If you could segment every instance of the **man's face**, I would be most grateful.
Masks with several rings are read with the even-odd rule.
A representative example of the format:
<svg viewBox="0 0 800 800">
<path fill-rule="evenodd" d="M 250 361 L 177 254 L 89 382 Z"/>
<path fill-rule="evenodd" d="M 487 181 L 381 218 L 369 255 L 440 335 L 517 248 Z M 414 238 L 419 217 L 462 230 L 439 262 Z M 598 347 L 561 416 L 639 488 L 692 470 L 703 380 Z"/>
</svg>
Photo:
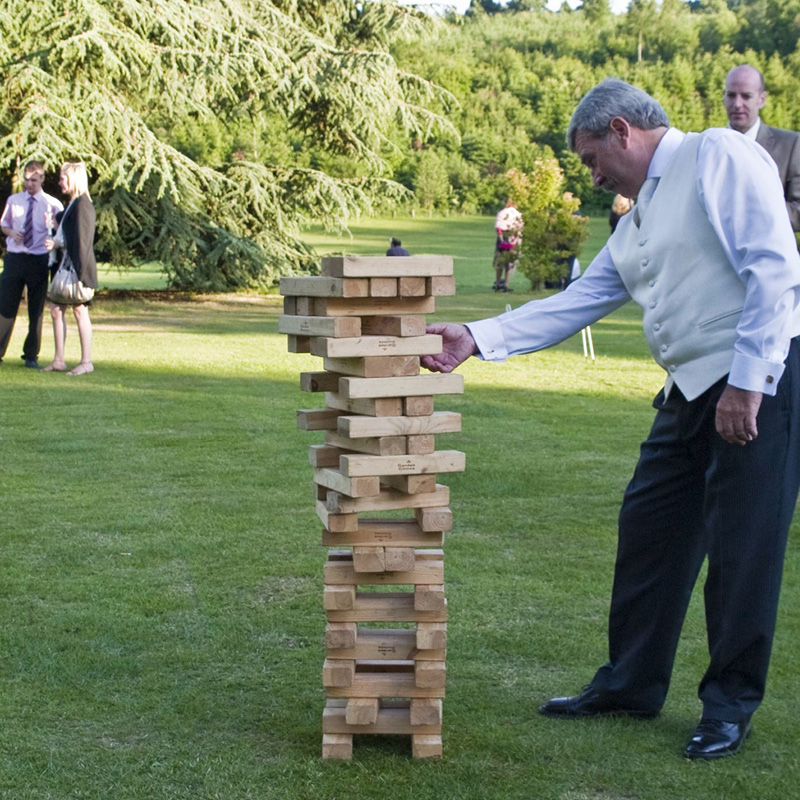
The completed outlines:
<svg viewBox="0 0 800 800">
<path fill-rule="evenodd" d="M 764 107 L 766 100 L 766 93 L 761 86 L 761 81 L 758 74 L 754 69 L 747 67 L 736 67 L 728 74 L 724 94 L 724 103 L 731 128 L 740 132 L 746 132 L 755 124 L 759 116 L 760 109 Z"/>
<path fill-rule="evenodd" d="M 44 179 L 43 173 L 36 171 L 30 171 L 25 173 L 23 182 L 25 191 L 32 195 L 34 195 L 40 191 L 42 187 Z"/>
<path fill-rule="evenodd" d="M 638 175 L 630 150 L 625 149 L 620 138 L 614 131 L 609 131 L 604 137 L 598 138 L 579 130 L 575 137 L 575 150 L 584 165 L 590 169 L 594 185 L 614 194 L 621 194 L 627 197 L 635 197 L 645 177 Z"/>
</svg>

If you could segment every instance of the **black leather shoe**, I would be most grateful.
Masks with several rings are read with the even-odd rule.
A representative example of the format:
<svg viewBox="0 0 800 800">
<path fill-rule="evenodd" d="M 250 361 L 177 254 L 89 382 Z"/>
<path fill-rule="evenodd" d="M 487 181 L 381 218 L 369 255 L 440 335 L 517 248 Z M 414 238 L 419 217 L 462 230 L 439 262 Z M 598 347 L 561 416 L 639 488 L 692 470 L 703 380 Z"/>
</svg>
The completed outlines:
<svg viewBox="0 0 800 800">
<path fill-rule="evenodd" d="M 740 722 L 730 722 L 708 719 L 701 719 L 697 728 L 684 750 L 684 757 L 691 759 L 716 759 L 734 755 L 739 752 L 750 732 L 750 719 Z"/>
<path fill-rule="evenodd" d="M 579 696 L 555 698 L 539 707 L 539 712 L 546 716 L 562 718 L 578 718 L 604 716 L 621 716 L 641 718 L 652 718 L 658 715 L 658 712 L 639 710 L 622 707 L 610 700 L 601 692 L 590 686 L 586 686 Z"/>
<path fill-rule="evenodd" d="M 27 359 L 27 357 L 24 361 L 25 367 L 33 369 L 40 369 L 37 359 Z"/>
</svg>

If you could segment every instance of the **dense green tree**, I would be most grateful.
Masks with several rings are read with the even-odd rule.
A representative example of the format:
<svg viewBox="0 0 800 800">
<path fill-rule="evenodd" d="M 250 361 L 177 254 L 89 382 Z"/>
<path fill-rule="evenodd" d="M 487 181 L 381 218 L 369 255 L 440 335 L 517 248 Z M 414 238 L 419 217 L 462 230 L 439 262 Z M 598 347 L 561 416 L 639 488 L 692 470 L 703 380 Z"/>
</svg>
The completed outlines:
<svg viewBox="0 0 800 800">
<path fill-rule="evenodd" d="M 162 260 L 174 285 L 212 289 L 271 284 L 279 273 L 307 265 L 309 255 L 298 239 L 300 221 L 310 218 L 334 225 L 345 225 L 350 214 L 371 206 L 374 197 L 400 197 L 403 189 L 387 180 L 394 130 L 424 138 L 449 124 L 424 108 L 428 100 L 447 101 L 432 84 L 398 68 L 388 51 L 389 41 L 410 32 L 419 37 L 425 20 L 420 15 L 389 3 L 359 3 L 354 0 L 266 0 L 54 0 L 47 4 L 6 0 L 0 8 L 0 77 L 5 88 L 0 103 L 0 169 L 8 180 L 26 158 L 37 156 L 52 164 L 79 158 L 89 164 L 98 212 L 99 246 L 119 265 L 141 258 Z M 291 132 L 300 148 L 340 155 L 368 167 L 367 176 L 342 178 L 290 161 L 265 146 L 275 125 Z M 229 148 L 244 133 L 242 147 Z"/>
</svg>

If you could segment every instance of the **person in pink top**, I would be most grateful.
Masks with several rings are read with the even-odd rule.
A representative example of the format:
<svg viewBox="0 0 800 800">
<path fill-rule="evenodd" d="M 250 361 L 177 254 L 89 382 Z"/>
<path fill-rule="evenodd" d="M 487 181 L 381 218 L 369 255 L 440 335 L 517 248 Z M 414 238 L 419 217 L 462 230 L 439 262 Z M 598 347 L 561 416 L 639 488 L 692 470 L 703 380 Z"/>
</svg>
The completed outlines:
<svg viewBox="0 0 800 800">
<path fill-rule="evenodd" d="M 493 291 L 509 292 L 513 291 L 509 286 L 509 280 L 518 263 L 520 247 L 522 240 L 523 219 L 513 200 L 509 198 L 504 208 L 496 215 L 495 226 L 497 235 L 493 266 L 495 270 L 495 282 L 493 286 Z"/>
</svg>

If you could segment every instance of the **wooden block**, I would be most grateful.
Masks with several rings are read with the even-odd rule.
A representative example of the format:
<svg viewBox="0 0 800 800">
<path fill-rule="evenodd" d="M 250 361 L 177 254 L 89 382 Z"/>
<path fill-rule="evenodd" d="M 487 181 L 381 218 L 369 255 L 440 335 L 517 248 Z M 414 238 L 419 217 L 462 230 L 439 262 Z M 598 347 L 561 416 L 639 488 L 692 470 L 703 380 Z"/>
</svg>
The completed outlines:
<svg viewBox="0 0 800 800">
<path fill-rule="evenodd" d="M 371 379 L 348 377 L 341 378 L 339 382 L 339 393 L 346 399 L 421 396 L 451 394 L 458 394 L 463 392 L 464 383 L 462 374 L 453 373 L 445 374 L 441 373 L 404 377 L 375 378 Z"/>
<path fill-rule="evenodd" d="M 425 417 L 433 415 L 434 411 L 434 398 L 431 396 L 420 396 L 418 397 L 405 397 L 403 401 L 403 413 L 408 417 L 420 416 Z"/>
<path fill-rule="evenodd" d="M 340 468 L 343 474 L 352 477 L 372 475 L 392 475 L 459 472 L 465 470 L 465 455 L 462 451 L 442 450 L 429 455 L 409 456 L 345 455 L 340 457 Z M 345 440 L 351 442 L 359 440 Z"/>
<path fill-rule="evenodd" d="M 361 335 L 361 323 L 359 318 L 343 318 L 327 316 L 323 313 L 311 316 L 299 316 L 283 315 L 278 318 L 278 332 L 298 336 L 315 337 L 353 338 Z M 334 301 L 322 300 L 317 302 L 325 303 Z M 344 303 L 355 302 L 348 300 L 340 300 Z"/>
<path fill-rule="evenodd" d="M 419 435 L 457 432 L 461 430 L 461 415 L 453 412 L 436 412 L 428 416 L 412 416 L 376 417 L 352 416 L 344 415 L 339 417 L 337 423 L 337 431 L 340 435 L 355 438 L 397 435 L 415 436 Z"/>
<path fill-rule="evenodd" d="M 442 651 L 446 650 L 447 640 L 447 623 L 418 623 L 416 630 L 416 645 L 421 650 L 435 650 Z"/>
<path fill-rule="evenodd" d="M 443 704 L 441 699 L 437 698 L 417 698 L 410 701 L 410 723 L 415 726 L 422 726 L 426 725 L 441 726 L 443 714 Z"/>
<path fill-rule="evenodd" d="M 289 335 L 287 338 L 287 350 L 291 353 L 310 353 L 310 339 L 306 336 L 301 336 Z"/>
<path fill-rule="evenodd" d="M 353 439 L 341 436 L 329 429 L 326 433 L 326 444 L 337 447 L 365 454 L 391 456 L 406 455 L 407 437 L 399 436 L 376 437 Z"/>
<path fill-rule="evenodd" d="M 322 746 L 322 759 L 348 760 L 352 759 L 353 739 L 352 734 L 337 734 L 323 733 Z"/>
<path fill-rule="evenodd" d="M 398 294 L 398 278 L 384 277 L 369 278 L 369 297 L 396 297 Z"/>
<path fill-rule="evenodd" d="M 302 316 L 313 316 L 313 311 L 312 298 L 307 296 L 303 297 L 295 297 L 296 310 L 295 314 Z"/>
<path fill-rule="evenodd" d="M 404 547 L 440 547 L 443 543 L 443 533 L 424 533 L 415 520 L 395 519 L 359 519 L 357 529 L 352 532 L 334 533 L 328 530 L 322 531 L 322 544 L 326 546 L 381 546 Z"/>
<path fill-rule="evenodd" d="M 354 512 L 344 513 L 338 513 L 335 511 L 329 511 L 327 507 L 329 500 L 333 494 L 337 499 L 343 497 L 336 492 L 328 491 L 326 501 L 317 500 L 315 510 L 319 519 L 327 530 L 334 533 L 349 532 L 357 531 L 358 527 L 358 514 Z"/>
<path fill-rule="evenodd" d="M 314 470 L 314 483 L 351 497 L 361 497 L 378 496 L 380 489 L 380 484 L 378 478 L 371 479 L 367 478 L 349 478 L 336 469 L 324 468 Z"/>
<path fill-rule="evenodd" d="M 353 568 L 356 574 L 363 573 L 379 573 L 385 570 L 385 547 L 354 546 L 352 551 L 353 559 Z"/>
<path fill-rule="evenodd" d="M 297 427 L 302 430 L 310 431 L 325 430 L 336 430 L 337 426 L 337 419 L 342 413 L 339 409 L 326 408 L 321 409 L 299 409 L 296 413 Z"/>
<path fill-rule="evenodd" d="M 450 296 L 456 294 L 456 282 L 454 276 L 435 276 L 427 279 L 426 294 L 434 296 Z"/>
<path fill-rule="evenodd" d="M 415 592 L 357 592 L 353 609 L 327 609 L 327 620 L 331 622 L 447 622 L 447 606 L 446 601 L 441 608 L 433 610 L 419 609 L 415 608 Z M 353 587 L 334 587 L 344 589 Z"/>
<path fill-rule="evenodd" d="M 325 646 L 327 651 L 335 651 L 340 650 L 353 651 L 356 646 L 358 631 L 357 623 L 337 623 L 327 622 L 325 632 Z M 419 625 L 417 631 L 417 644 L 419 641 Z"/>
<path fill-rule="evenodd" d="M 341 375 L 334 372 L 322 371 L 314 372 L 302 372 L 300 375 L 300 387 L 302 391 L 311 392 L 338 392 L 338 382 Z"/>
<path fill-rule="evenodd" d="M 356 593 L 355 586 L 342 585 L 344 586 L 325 586 L 323 592 L 323 606 L 326 611 L 346 611 L 354 609 L 355 605 Z"/>
<path fill-rule="evenodd" d="M 397 660 L 430 660 L 443 661 L 446 655 L 446 649 L 431 649 L 418 650 L 415 631 L 410 629 L 393 629 L 359 628 L 354 645 L 347 648 L 329 648 L 326 652 L 326 657 L 338 659 L 351 659 L 360 661 Z M 445 624 L 443 623 L 418 623 L 417 628 L 421 624 Z"/>
<path fill-rule="evenodd" d="M 328 489 L 322 486 L 314 484 L 313 486 L 314 490 L 314 498 L 316 501 L 320 501 L 324 503 L 327 501 L 327 495 Z"/>
<path fill-rule="evenodd" d="M 360 584 L 379 585 L 393 585 L 412 584 L 416 586 L 423 585 L 442 585 L 444 578 L 444 568 L 443 561 L 425 560 L 418 560 L 413 563 L 412 569 L 401 572 L 376 572 L 372 573 L 356 572 L 351 561 L 328 561 L 324 567 L 323 578 L 325 585 L 349 585 L 356 586 Z"/>
<path fill-rule="evenodd" d="M 384 569 L 388 572 L 409 573 L 414 571 L 416 559 L 414 549 L 409 547 L 404 548 L 398 547 L 388 547 L 384 549 Z"/>
<path fill-rule="evenodd" d="M 427 281 L 432 280 L 431 278 L 426 279 L 425 277 L 407 276 L 409 277 L 400 277 L 397 282 L 398 284 L 398 294 L 402 297 L 420 297 L 425 296 L 430 293 L 427 291 L 428 285 Z"/>
<path fill-rule="evenodd" d="M 365 672 L 356 671 L 352 684 L 346 687 L 325 687 L 327 697 L 338 698 L 365 697 L 370 698 L 378 697 L 399 698 L 432 697 L 445 697 L 445 690 L 441 687 L 420 687 L 416 685 L 414 672 Z"/>
<path fill-rule="evenodd" d="M 308 457 L 309 463 L 314 467 L 319 468 L 323 468 L 327 467 L 338 468 L 340 455 L 348 452 L 336 447 L 318 444 L 309 446 Z"/>
<path fill-rule="evenodd" d="M 414 609 L 420 611 L 440 611 L 446 608 L 446 603 L 443 585 L 421 585 L 415 587 L 414 596 Z"/>
<path fill-rule="evenodd" d="M 360 358 L 323 358 L 323 367 L 327 370 L 349 376 L 354 376 L 367 378 L 390 377 L 406 377 L 419 375 L 420 369 L 420 361 L 419 356 L 373 356 Z M 336 385 L 328 389 L 331 391 L 338 391 L 338 380 Z"/>
<path fill-rule="evenodd" d="M 283 304 L 283 313 L 287 315 L 296 315 L 296 299 L 293 297 L 284 297 Z"/>
<path fill-rule="evenodd" d="M 378 698 L 351 698 L 347 700 L 345 716 L 347 724 L 356 726 L 373 725 L 377 722 L 380 704 Z"/>
<path fill-rule="evenodd" d="M 372 316 L 401 315 L 423 315 L 435 313 L 435 298 L 431 297 L 417 298 L 392 298 L 370 297 L 368 298 L 352 298 L 314 299 L 312 305 L 314 317 L 327 319 L 340 317 L 357 318 Z M 361 335 L 361 322 L 359 318 L 358 331 L 349 335 L 354 336 Z M 328 336 L 333 334 L 322 332 L 308 335 Z M 284 317 L 288 320 L 296 319 L 292 317 Z M 281 331 L 279 325 L 279 332 L 296 332 L 294 331 Z M 301 329 L 300 333 L 307 333 Z"/>
<path fill-rule="evenodd" d="M 391 356 L 439 354 L 442 350 L 441 335 L 425 334 L 424 318 L 412 318 L 423 320 L 422 324 L 416 327 L 421 330 L 420 335 L 411 335 L 404 337 L 393 335 L 373 335 L 344 339 L 317 337 L 311 339 L 310 349 L 312 354 L 320 357 L 341 358 Z M 369 324 L 382 318 L 365 318 Z M 362 320 L 362 333 L 364 328 L 364 320 Z"/>
<path fill-rule="evenodd" d="M 393 315 L 390 310 L 387 314 L 362 318 L 362 333 L 366 336 L 380 336 L 408 338 L 420 338 L 426 334 L 426 321 L 424 316 L 417 316 L 406 314 L 401 314 L 398 308 Z M 417 312 L 421 314 L 430 312 Z M 440 348 L 437 352 L 442 352 Z"/>
<path fill-rule="evenodd" d="M 434 725 L 422 725 L 412 726 L 410 720 L 410 701 L 382 700 L 379 704 L 379 710 L 377 719 L 369 729 L 369 734 L 392 735 L 418 735 L 422 734 L 435 735 L 441 732 L 441 723 Z M 323 713 L 322 726 L 323 732 L 327 734 L 353 734 L 365 732 L 361 727 L 348 725 L 346 718 L 347 699 L 328 699 Z M 436 698 L 420 698 L 428 700 Z"/>
<path fill-rule="evenodd" d="M 410 455 L 427 455 L 432 454 L 435 450 L 435 437 L 431 434 L 421 434 L 407 437 L 407 453 Z"/>
<path fill-rule="evenodd" d="M 443 753 L 442 740 L 440 735 L 412 735 L 412 758 L 430 758 L 441 759 Z"/>
<path fill-rule="evenodd" d="M 436 492 L 410 495 L 390 489 L 382 490 L 377 497 L 363 498 L 350 498 L 329 490 L 325 507 L 331 515 L 355 515 L 368 511 L 386 511 L 409 508 L 442 507 L 449 503 L 449 488 L 443 485 L 437 485 Z M 335 530 L 328 525 L 324 526 L 329 530 Z M 357 530 L 357 526 L 346 530 Z"/>
<path fill-rule="evenodd" d="M 444 276 L 453 274 L 453 257 L 441 256 L 413 256 L 401 258 L 393 257 L 370 257 L 351 255 L 323 257 L 321 268 L 322 275 L 336 277 L 364 277 L 385 276 L 394 277 L 417 276 Z"/>
<path fill-rule="evenodd" d="M 428 493 L 435 491 L 437 481 L 437 477 L 434 473 L 429 475 L 408 475 L 380 476 L 381 485 L 385 488 L 391 488 L 407 494 Z"/>
<path fill-rule="evenodd" d="M 349 400 L 336 393 L 326 392 L 325 397 L 326 405 L 352 414 L 360 414 L 374 417 L 393 416 L 402 414 L 403 402 L 401 398 L 383 398 L 359 400 Z"/>
<path fill-rule="evenodd" d="M 415 509 L 415 517 L 417 522 L 422 530 L 427 532 L 440 531 L 448 531 L 452 529 L 452 513 L 450 509 L 446 507 L 437 508 L 435 507 L 430 507 L 423 509 Z"/>
<path fill-rule="evenodd" d="M 281 277 L 280 282 L 280 294 L 286 296 L 327 297 L 369 297 L 369 279 L 346 279 L 321 276 L 304 277 Z M 285 297 L 285 300 L 294 299 L 290 297 Z"/>
<path fill-rule="evenodd" d="M 342 660 L 326 658 L 323 667 L 323 676 L 322 681 L 324 687 L 347 687 L 352 685 L 355 675 L 355 670 L 356 662 L 352 660 Z M 441 662 L 429 662 L 434 664 Z"/>
<path fill-rule="evenodd" d="M 446 681 L 446 665 L 444 661 L 419 661 L 415 663 L 415 674 L 416 686 L 423 688 L 444 688 Z"/>
</svg>

